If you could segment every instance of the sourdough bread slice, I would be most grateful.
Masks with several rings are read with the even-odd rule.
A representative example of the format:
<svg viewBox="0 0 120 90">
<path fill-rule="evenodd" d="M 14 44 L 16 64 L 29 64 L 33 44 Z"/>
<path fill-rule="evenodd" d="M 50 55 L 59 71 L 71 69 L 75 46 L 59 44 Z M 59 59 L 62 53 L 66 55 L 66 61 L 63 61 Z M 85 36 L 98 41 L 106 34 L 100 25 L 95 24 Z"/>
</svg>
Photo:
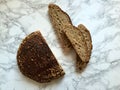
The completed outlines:
<svg viewBox="0 0 120 90">
<path fill-rule="evenodd" d="M 90 33 L 88 29 L 82 24 L 78 25 L 78 28 L 82 33 L 85 39 L 87 45 L 89 58 L 90 58 L 91 54 L 92 46 L 92 41 Z"/>
<path fill-rule="evenodd" d="M 89 58 L 87 48 L 86 42 L 82 33 L 79 29 L 74 26 L 70 25 L 65 25 L 64 28 L 64 32 L 71 43 L 73 47 L 78 55 L 81 61 L 82 60 L 84 62 L 88 62 L 89 60 Z"/>
<path fill-rule="evenodd" d="M 49 9 L 48 13 L 49 13 L 50 20 L 52 23 L 53 27 L 55 30 L 57 34 L 59 39 L 61 40 L 59 41 L 63 44 L 62 45 L 65 49 L 68 48 L 66 49 L 70 48 L 71 48 L 71 44 L 67 38 L 64 32 L 63 33 L 63 28 L 64 24 L 68 24 L 72 25 L 72 23 L 69 17 L 66 12 L 64 12 L 61 8 L 54 4 L 49 4 Z"/>
<path fill-rule="evenodd" d="M 17 55 L 17 60 L 18 66 L 23 75 L 24 75 L 38 82 L 43 83 L 49 82 L 64 75 L 65 74 L 61 66 L 60 66 L 52 52 L 48 46 L 45 40 L 39 31 L 35 31 L 37 32 L 34 32 L 27 36 L 22 42 L 18 50 Z"/>
<path fill-rule="evenodd" d="M 87 45 L 88 51 L 88 56 L 89 58 L 87 59 L 90 59 L 92 47 L 92 41 L 90 33 L 86 27 L 82 24 L 80 24 L 79 23 L 78 28 L 82 33 L 85 39 Z M 79 55 L 77 55 L 77 59 L 76 63 L 78 68 L 80 69 L 78 70 L 83 70 L 87 65 L 89 61 L 87 62 L 82 62 L 82 61 L 79 57 Z"/>
<path fill-rule="evenodd" d="M 66 48 L 70 47 L 71 46 L 72 46 L 70 41 L 68 39 L 69 36 L 66 37 L 65 33 L 63 32 L 65 24 L 66 25 L 72 25 L 74 27 L 72 24 L 72 23 L 68 14 L 61 9 L 61 8 L 54 4 L 50 4 L 49 7 L 49 13 L 50 19 L 53 25 L 54 29 L 55 29 L 60 40 L 63 44 L 65 47 Z M 78 54 L 77 56 L 77 67 L 80 69 L 86 66 L 89 60 L 90 55 L 86 56 L 88 57 L 86 61 L 85 60 L 85 64 L 83 60 L 82 62 L 82 60 L 79 56 Z M 87 48 L 88 46 L 90 50 L 90 45 L 88 45 L 88 43 L 89 41 L 87 38 L 86 39 L 87 35 L 86 30 L 83 26 L 84 25 L 80 25 L 79 24 L 78 29 L 80 29 L 80 30 L 83 35 L 82 34 L 81 37 L 83 36 L 83 38 L 85 38 L 84 41 L 85 42 L 86 42 L 87 46 Z M 83 48 L 85 52 L 88 52 L 88 49 L 84 48 L 86 49 Z M 88 41 L 87 41 L 85 40 L 88 40 Z M 81 43 L 80 41 L 79 43 Z M 69 30 L 68 31 L 69 33 Z M 86 45 L 85 46 L 86 48 Z"/>
</svg>

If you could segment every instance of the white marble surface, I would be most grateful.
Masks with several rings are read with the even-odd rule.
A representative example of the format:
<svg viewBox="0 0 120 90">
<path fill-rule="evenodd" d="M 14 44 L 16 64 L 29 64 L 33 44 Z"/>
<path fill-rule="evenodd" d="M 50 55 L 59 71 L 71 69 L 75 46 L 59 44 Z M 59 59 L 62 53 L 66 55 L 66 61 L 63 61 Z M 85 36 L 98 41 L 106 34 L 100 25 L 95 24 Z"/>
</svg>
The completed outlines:
<svg viewBox="0 0 120 90">
<path fill-rule="evenodd" d="M 0 90 L 120 90 L 120 0 L 0 0 Z M 16 53 L 19 45 L 24 37 L 35 30 L 40 30 L 43 35 L 47 41 L 48 44 L 65 71 L 66 75 L 61 79 L 59 79 L 47 84 L 41 84 L 28 79 L 21 74 L 17 66 L 16 59 Z M 71 54 L 74 54 L 74 52 L 69 54 L 70 55 L 64 55 L 60 46 L 57 40 L 53 29 L 49 20 L 48 13 L 47 14 L 48 8 L 48 3 L 54 3 L 58 4 L 61 8 L 69 14 L 72 20 L 73 24 L 77 26 L 77 25 L 81 23 L 85 25 L 89 29 L 92 36 L 93 44 L 93 49 L 91 58 L 90 62 L 84 72 L 78 74 L 75 69 L 75 58 Z"/>
</svg>

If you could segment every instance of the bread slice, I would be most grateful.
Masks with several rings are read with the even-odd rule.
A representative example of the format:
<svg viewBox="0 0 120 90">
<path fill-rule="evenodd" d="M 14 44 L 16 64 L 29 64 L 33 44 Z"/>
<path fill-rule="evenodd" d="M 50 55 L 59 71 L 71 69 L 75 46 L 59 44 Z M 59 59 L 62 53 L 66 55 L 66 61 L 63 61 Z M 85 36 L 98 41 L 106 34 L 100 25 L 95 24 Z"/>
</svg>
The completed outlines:
<svg viewBox="0 0 120 90">
<path fill-rule="evenodd" d="M 78 25 L 78 28 L 82 33 L 85 39 L 87 46 L 88 50 L 87 48 L 88 53 L 88 57 L 90 57 L 87 59 L 90 59 L 92 47 L 92 41 L 90 33 L 86 27 L 82 24 Z M 78 70 L 83 70 L 87 65 L 89 61 L 87 62 L 82 62 L 82 61 L 79 57 L 79 55 L 77 55 L 77 63 L 76 61 L 77 67 L 80 69 Z"/>
<path fill-rule="evenodd" d="M 92 41 L 90 33 L 88 29 L 82 24 L 78 25 L 78 28 L 82 33 L 85 39 L 87 45 L 89 58 L 90 58 L 91 54 L 92 46 Z"/>
<path fill-rule="evenodd" d="M 39 31 L 35 31 L 37 32 L 34 32 L 27 36 L 22 42 L 18 50 L 17 55 L 17 60 L 18 66 L 23 75 L 24 75 L 38 82 L 43 83 L 49 82 L 64 75 L 65 74 L 61 66 L 60 66 L 52 52 L 48 46 L 45 40 Z"/>
<path fill-rule="evenodd" d="M 62 45 L 65 49 L 68 48 L 66 49 L 70 48 L 71 48 L 71 44 L 67 38 L 64 32 L 63 33 L 63 28 L 64 24 L 70 24 L 71 26 L 72 23 L 69 17 L 66 12 L 64 12 L 61 8 L 54 4 L 49 4 L 49 11 L 48 11 L 50 19 L 52 23 L 53 27 L 55 30 L 57 34 L 59 39 L 61 40 L 59 41 L 63 44 Z"/>
<path fill-rule="evenodd" d="M 89 58 L 87 50 L 88 50 L 87 47 L 86 42 L 82 33 L 79 29 L 74 26 L 70 25 L 65 25 L 64 28 L 64 32 L 71 43 L 73 47 L 78 55 L 81 61 L 82 60 L 84 62 L 88 62 L 89 60 Z"/>
<path fill-rule="evenodd" d="M 64 30 L 64 27 L 65 25 L 72 25 L 74 27 L 72 24 L 72 22 L 71 22 L 69 15 L 61 9 L 61 8 L 54 4 L 51 4 L 49 5 L 49 16 L 50 16 L 50 19 L 53 25 L 53 26 L 57 33 L 57 34 L 61 42 L 64 44 L 65 48 L 72 47 L 72 45 L 71 44 L 72 42 L 71 42 L 68 40 L 69 36 L 66 37 L 65 33 L 63 31 Z M 90 54 L 88 53 L 87 54 L 89 54 L 89 55 L 83 55 L 83 54 L 86 54 L 86 52 L 88 52 L 88 49 L 86 49 L 86 47 L 88 48 L 89 47 L 89 49 L 90 49 L 90 45 L 88 45 L 89 40 L 86 38 L 85 37 L 87 37 L 87 35 L 86 35 L 87 33 L 86 33 L 86 29 L 85 28 L 83 28 L 83 25 L 80 25 L 80 26 L 79 25 L 77 30 L 80 29 L 80 31 L 78 31 L 78 33 L 80 32 L 80 33 L 82 33 L 83 35 L 81 35 L 81 38 L 84 38 L 85 40 L 84 40 L 84 43 L 86 43 L 85 46 L 82 48 L 81 49 L 83 49 L 83 51 L 85 51 L 85 52 L 80 52 L 83 53 L 82 55 L 84 56 L 87 56 L 86 58 L 88 59 L 82 59 L 80 57 L 82 57 L 83 56 L 77 55 L 77 66 L 79 69 L 81 69 L 86 66 L 89 60 Z M 81 29 L 83 29 L 81 30 Z M 68 31 L 69 32 L 69 30 Z M 81 44 L 81 42 L 80 43 Z M 79 45 L 79 43 L 78 44 Z M 87 44 L 87 46 L 86 45 Z M 74 30 L 74 29 L 73 29 Z M 76 30 L 76 29 L 75 29 Z M 88 32 L 89 32 L 89 31 Z M 90 35 L 90 34 L 89 34 Z M 86 40 L 87 40 L 87 41 Z M 85 47 L 85 48 L 84 47 Z M 90 51 L 90 50 L 89 50 Z M 85 62 L 85 63 L 84 63 Z M 84 64 L 83 63 L 84 63 Z"/>
</svg>

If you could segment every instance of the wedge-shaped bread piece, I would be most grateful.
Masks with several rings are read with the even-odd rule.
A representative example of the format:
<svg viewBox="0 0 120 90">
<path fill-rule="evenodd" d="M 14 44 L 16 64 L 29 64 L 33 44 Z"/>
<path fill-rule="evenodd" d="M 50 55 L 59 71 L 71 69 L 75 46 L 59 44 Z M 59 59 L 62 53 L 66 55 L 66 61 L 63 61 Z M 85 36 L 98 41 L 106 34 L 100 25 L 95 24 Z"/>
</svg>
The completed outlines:
<svg viewBox="0 0 120 90">
<path fill-rule="evenodd" d="M 49 82 L 64 75 L 65 74 L 63 70 L 59 64 L 58 63 L 55 57 L 48 46 L 45 40 L 39 31 L 35 31 L 37 32 L 34 32 L 27 36 L 22 42 L 18 50 L 17 55 L 17 61 L 19 68 L 22 73 L 23 74 L 28 77 L 38 82 L 43 83 Z"/>
<path fill-rule="evenodd" d="M 69 17 L 66 12 L 64 12 L 61 8 L 54 4 L 49 4 L 49 11 L 48 11 L 50 19 L 55 30 L 57 34 L 59 39 L 61 40 L 59 41 L 63 44 L 61 45 L 66 48 L 70 48 L 71 46 L 71 44 L 67 38 L 64 32 L 63 31 L 63 25 L 66 24 L 72 24 L 72 23 Z"/>
<path fill-rule="evenodd" d="M 82 33 L 79 29 L 74 26 L 70 25 L 65 25 L 64 28 L 64 32 L 71 43 L 76 52 L 79 56 L 80 59 L 84 62 L 88 62 L 89 58 L 88 60 L 89 56 L 88 58 L 87 46 L 84 38 Z"/>
</svg>

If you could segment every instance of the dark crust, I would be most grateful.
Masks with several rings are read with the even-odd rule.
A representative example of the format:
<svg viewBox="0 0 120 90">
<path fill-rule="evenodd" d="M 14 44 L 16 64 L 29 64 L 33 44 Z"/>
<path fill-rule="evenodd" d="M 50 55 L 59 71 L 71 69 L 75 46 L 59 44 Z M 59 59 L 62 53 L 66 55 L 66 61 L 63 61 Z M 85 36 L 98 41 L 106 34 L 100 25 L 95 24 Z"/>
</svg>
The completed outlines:
<svg viewBox="0 0 120 90">
<path fill-rule="evenodd" d="M 60 65 L 59 65 L 57 61 L 47 44 L 45 40 L 39 31 L 35 31 L 37 32 L 34 32 L 29 35 L 24 39 L 19 48 L 17 54 L 17 60 L 18 66 L 21 72 L 26 76 L 38 82 L 43 83 L 49 82 L 54 79 L 58 78 L 64 75 L 65 74 L 63 70 Z"/>
</svg>

